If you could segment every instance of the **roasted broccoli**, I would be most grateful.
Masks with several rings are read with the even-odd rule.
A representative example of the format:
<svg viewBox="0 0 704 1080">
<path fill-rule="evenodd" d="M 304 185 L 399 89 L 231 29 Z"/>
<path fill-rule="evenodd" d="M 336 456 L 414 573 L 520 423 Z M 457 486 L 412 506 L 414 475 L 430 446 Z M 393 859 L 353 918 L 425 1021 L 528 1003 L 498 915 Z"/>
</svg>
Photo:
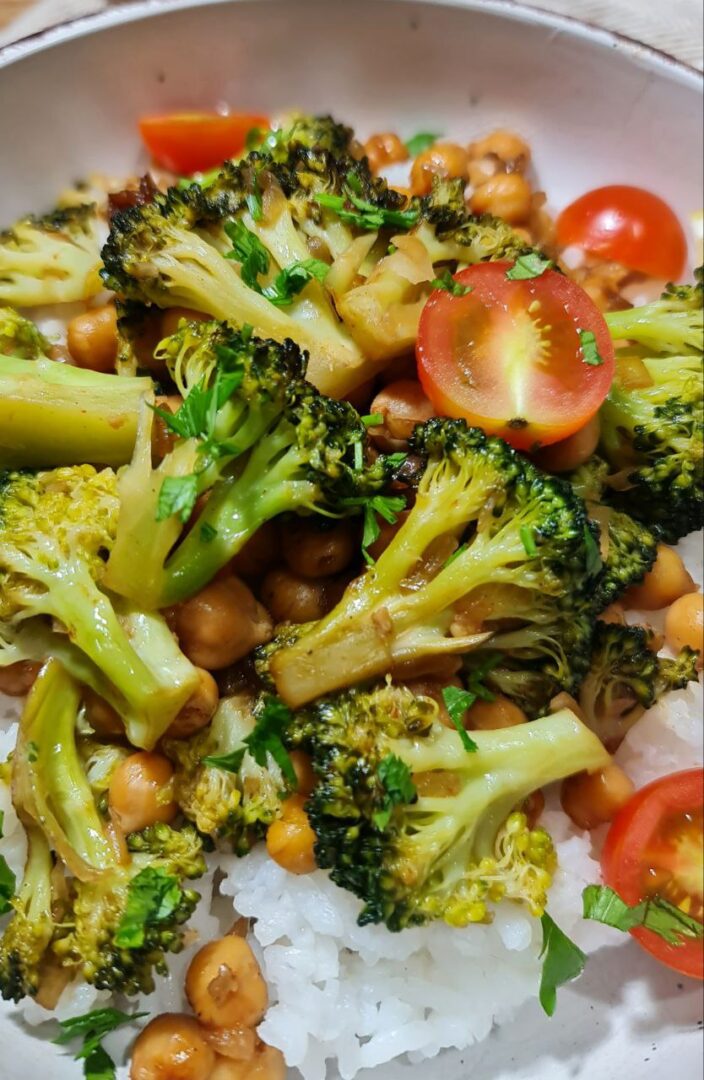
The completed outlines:
<svg viewBox="0 0 704 1080">
<path fill-rule="evenodd" d="M 151 379 L 145 378 L 123 378 L 83 369 L 41 358 L 34 359 L 0 355 L 0 468 L 38 468 L 89 462 L 117 467 L 129 461 L 134 449 L 141 403 L 153 398 Z M 0 354 L 2 350 L 2 325 L 0 325 Z"/>
<path fill-rule="evenodd" d="M 269 755 L 265 765 L 258 765 L 244 741 L 254 730 L 256 719 L 253 700 L 249 694 L 243 693 L 222 700 L 209 727 L 187 740 L 164 740 L 162 748 L 175 764 L 174 787 L 175 798 L 185 816 L 194 823 L 200 833 L 231 844 L 237 854 L 244 855 L 265 835 L 267 827 L 279 815 L 282 795 L 286 788 L 286 781 L 276 761 Z M 212 764 L 213 759 L 219 760 L 220 764 Z"/>
<path fill-rule="evenodd" d="M 607 748 L 613 752 L 636 721 L 668 691 L 684 688 L 690 681 L 697 682 L 698 653 L 685 646 L 674 660 L 658 656 L 654 649 L 654 632 L 641 626 L 628 626 L 598 621 L 595 632 L 590 667 L 580 689 L 579 702 L 589 727 L 596 733 Z"/>
<path fill-rule="evenodd" d="M 46 359 L 51 345 L 34 323 L 10 307 L 0 307 L 0 356 L 10 356 L 27 360 L 35 360 Z"/>
<path fill-rule="evenodd" d="M 315 853 L 319 867 L 330 869 L 333 880 L 365 901 L 359 923 L 384 923 L 393 931 L 441 918 L 454 927 L 491 920 L 491 904 L 506 897 L 526 904 L 534 915 L 542 914 L 556 858 L 550 836 L 542 829 L 531 830 L 519 808 L 533 790 L 579 771 L 602 768 L 610 758 L 599 741 L 572 713 L 566 710 L 520 726 L 489 732 L 471 732 L 471 753 L 456 732 L 439 723 L 435 701 L 390 684 L 377 689 L 348 691 L 295 714 L 288 730 L 289 743 L 311 753 L 318 782 L 305 807 L 317 837 Z"/>
<path fill-rule="evenodd" d="M 366 160 L 352 157 L 350 131 L 328 119 L 305 119 L 268 137 L 258 149 L 236 163 L 229 162 L 205 183 L 171 189 L 148 206 L 132 208 L 116 215 L 103 254 L 106 284 L 130 300 L 161 307 L 185 306 L 238 325 L 251 324 L 257 333 L 279 340 L 289 337 L 310 352 L 310 380 L 322 391 L 340 398 L 370 377 L 390 359 L 413 347 L 419 315 L 437 272 L 434 265 L 515 257 L 526 245 L 504 222 L 488 217 L 474 217 L 466 210 L 459 183 L 441 182 L 430 197 L 410 202 L 371 174 Z M 398 251 L 388 255 L 391 242 Z"/>
<path fill-rule="evenodd" d="M 80 969 L 84 978 L 98 987 L 128 993 L 152 991 L 154 972 L 165 973 L 165 953 L 178 951 L 183 941 L 182 925 L 193 911 L 198 895 L 183 887 L 182 880 L 200 877 L 205 870 L 200 841 L 192 827 L 178 832 L 160 823 L 128 837 L 129 858 L 125 858 L 113 832 L 98 811 L 77 745 L 77 725 L 80 706 L 80 689 L 57 661 L 51 661 L 43 668 L 29 696 L 20 723 L 18 742 L 12 763 L 13 801 L 29 826 L 30 856 L 15 915 L 0 948 L 0 957 L 7 962 L 7 976 L 0 970 L 5 995 L 17 998 L 36 992 L 40 978 L 38 962 L 49 947 L 63 965 Z M 60 919 L 51 919 L 50 860 L 49 845 L 74 876 L 68 884 Z"/>
<path fill-rule="evenodd" d="M 101 291 L 100 231 L 95 206 L 82 205 L 57 210 L 42 217 L 26 217 L 7 230 L 0 232 L 0 303 L 26 307 L 85 300 Z"/>
<path fill-rule="evenodd" d="M 114 538 L 118 509 L 115 473 L 85 465 L 37 473 L 8 473 L 0 481 L 0 644 L 0 665 L 16 661 L 18 650 L 28 657 L 48 645 L 50 655 L 60 656 L 78 678 L 108 700 L 124 719 L 128 736 L 133 745 L 151 748 L 198 686 L 198 672 L 182 653 L 164 620 L 155 613 L 147 614 L 127 604 L 114 602 L 99 588 L 106 554 Z M 59 622 L 66 633 L 56 633 L 44 622 L 46 616 Z"/>
<path fill-rule="evenodd" d="M 294 641 L 268 651 L 269 670 L 281 698 L 294 707 L 334 690 L 392 670 L 403 663 L 448 653 L 467 653 L 483 666 L 487 650 L 502 653 L 506 665 L 535 665 L 540 673 L 543 699 L 573 688 L 587 664 L 593 617 L 590 594 L 600 569 L 599 552 L 582 504 L 565 481 L 542 474 L 500 440 L 466 427 L 463 421 L 433 420 L 415 430 L 412 448 L 428 460 L 409 516 L 375 565 L 350 585 L 336 609 Z"/>
<path fill-rule="evenodd" d="M 702 327 L 702 276 L 698 271 L 698 285 L 669 287 L 660 301 L 642 307 L 607 315 L 611 335 L 636 342 L 617 351 L 615 380 L 600 413 L 601 435 L 599 451 L 611 467 L 609 501 L 635 518 L 658 528 L 663 538 L 671 542 L 704 525 L 704 331 Z"/>
</svg>

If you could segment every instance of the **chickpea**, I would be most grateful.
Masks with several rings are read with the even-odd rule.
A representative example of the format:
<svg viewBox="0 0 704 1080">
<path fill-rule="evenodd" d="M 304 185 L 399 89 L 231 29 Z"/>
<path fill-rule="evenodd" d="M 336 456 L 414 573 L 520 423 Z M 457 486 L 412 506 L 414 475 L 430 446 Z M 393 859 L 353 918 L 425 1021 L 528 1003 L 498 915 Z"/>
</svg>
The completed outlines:
<svg viewBox="0 0 704 1080">
<path fill-rule="evenodd" d="M 153 464 L 158 464 L 173 448 L 176 438 L 175 434 L 170 430 L 162 417 L 155 413 L 152 422 L 152 433 L 151 438 L 152 460 Z M 183 399 L 177 395 L 157 396 L 156 401 L 157 407 L 168 413 L 175 414 L 181 406 Z"/>
<path fill-rule="evenodd" d="M 337 522 L 327 529 L 312 522 L 301 520 L 287 524 L 284 535 L 284 558 L 290 570 L 295 574 L 311 579 L 316 579 L 336 574 L 345 569 L 353 559 L 357 545 L 351 529 L 347 522 Z"/>
<path fill-rule="evenodd" d="M 216 1054 L 206 1041 L 197 1022 L 192 1017 L 182 1014 L 169 1013 L 157 1017 L 146 1026 L 135 1042 L 130 1071 L 130 1080 L 209 1080 L 216 1061 Z"/>
<path fill-rule="evenodd" d="M 406 682 L 407 688 L 417 697 L 428 697 L 434 700 L 438 706 L 438 719 L 445 727 L 454 727 L 446 708 L 442 692 L 445 687 L 453 686 L 459 689 L 465 689 L 459 677 L 453 676 L 441 682 L 428 678 L 411 679 Z"/>
<path fill-rule="evenodd" d="M 284 1057 L 279 1050 L 261 1043 L 252 1060 L 248 1062 L 238 1062 L 224 1058 L 218 1059 L 209 1080 L 285 1080 L 287 1070 Z"/>
<path fill-rule="evenodd" d="M 470 708 L 467 715 L 467 727 L 474 730 L 495 730 L 519 725 L 527 722 L 526 713 L 508 698 L 498 694 L 493 701 L 478 700 Z"/>
<path fill-rule="evenodd" d="M 592 829 L 613 819 L 618 811 L 628 802 L 635 789 L 631 780 L 619 766 L 611 764 L 593 773 L 583 772 L 564 780 L 561 790 L 561 803 L 565 812 L 577 826 L 583 829 Z"/>
<path fill-rule="evenodd" d="M 231 576 L 221 580 L 213 581 L 194 596 L 177 606 L 174 612 L 174 628 L 183 651 L 193 663 L 200 667 L 212 670 L 223 668 L 246 656 L 254 647 L 270 640 L 273 628 L 269 614 L 240 579 Z"/>
<path fill-rule="evenodd" d="M 207 725 L 212 718 L 217 708 L 219 700 L 219 691 L 217 683 L 211 674 L 203 668 L 198 669 L 199 682 L 198 686 L 169 727 L 166 733 L 168 737 L 178 739 L 188 738 Z"/>
<path fill-rule="evenodd" d="M 600 421 L 597 413 L 584 426 L 567 438 L 539 450 L 535 456 L 536 463 L 545 470 L 556 473 L 567 472 L 574 470 L 588 460 L 596 449 L 600 435 Z"/>
<path fill-rule="evenodd" d="M 480 160 L 491 156 L 507 171 L 524 171 L 531 161 L 531 151 L 527 143 L 517 134 L 506 129 L 497 129 L 486 136 L 469 144 L 468 153 L 470 160 Z"/>
<path fill-rule="evenodd" d="M 284 869 L 295 874 L 305 874 L 313 872 L 316 868 L 314 849 L 316 837 L 310 825 L 305 808 L 305 796 L 296 794 L 283 801 L 281 817 L 269 826 L 266 836 L 266 847 L 271 858 Z"/>
<path fill-rule="evenodd" d="M 309 796 L 318 781 L 312 766 L 311 758 L 304 752 L 299 750 L 290 752 L 289 756 L 295 772 L 297 780 L 297 791 L 299 795 Z"/>
<path fill-rule="evenodd" d="M 268 570 L 270 566 L 276 562 L 279 555 L 279 535 L 277 527 L 272 520 L 260 527 L 228 564 L 229 570 L 236 575 L 246 578 L 258 578 Z"/>
<path fill-rule="evenodd" d="M 196 310 L 183 307 L 174 307 L 165 310 L 161 316 L 160 331 L 163 338 L 170 336 L 177 332 L 180 322 L 185 319 L 190 322 L 207 321 L 209 317 L 207 314 Z"/>
<path fill-rule="evenodd" d="M 26 660 L 17 662 L 4 667 L 0 667 L 0 693 L 15 697 L 21 697 L 28 693 L 35 681 L 41 667 L 39 662 Z"/>
<path fill-rule="evenodd" d="M 270 571 L 264 578 L 261 589 L 261 598 L 276 623 L 283 622 L 303 623 L 316 620 L 322 617 L 335 603 L 334 594 L 330 593 L 331 582 L 325 579 L 309 580 L 288 570 L 282 568 Z"/>
<path fill-rule="evenodd" d="M 414 161 L 411 170 L 411 189 L 414 195 L 426 195 L 431 191 L 433 176 L 467 179 L 468 158 L 467 151 L 456 143 L 440 143 L 435 144 L 419 154 Z"/>
<path fill-rule="evenodd" d="M 125 730 L 123 721 L 113 707 L 90 688 L 84 686 L 82 696 L 86 720 L 96 733 L 102 736 L 124 736 Z"/>
<path fill-rule="evenodd" d="M 380 425 L 369 429 L 370 436 L 381 449 L 401 450 L 409 439 L 416 424 L 424 422 L 435 415 L 435 409 L 423 391 L 420 383 L 416 380 L 400 380 L 386 386 L 373 400 L 370 409 L 370 414 L 379 414 L 383 419 Z"/>
<path fill-rule="evenodd" d="M 574 713 L 582 722 L 586 723 L 586 716 L 581 706 L 575 698 L 565 691 L 561 691 L 550 700 L 549 705 L 549 709 L 551 713 L 555 713 L 565 709 L 567 709 Z"/>
<path fill-rule="evenodd" d="M 376 173 L 387 165 L 406 161 L 409 155 L 405 145 L 396 133 L 386 132 L 372 135 L 364 144 L 364 151 L 368 159 L 371 170 Z"/>
<path fill-rule="evenodd" d="M 626 622 L 624 608 L 619 602 L 612 602 L 599 616 L 600 621 L 624 626 Z"/>
<path fill-rule="evenodd" d="M 505 171 L 498 159 L 492 155 L 486 156 L 474 159 L 470 158 L 468 165 L 468 180 L 471 186 L 475 189 L 498 173 Z"/>
<path fill-rule="evenodd" d="M 668 606 L 683 595 L 693 592 L 696 587 L 678 554 L 672 548 L 660 543 L 657 548 L 657 557 L 652 569 L 645 576 L 643 582 L 628 589 L 621 600 L 627 609 L 657 610 Z"/>
<path fill-rule="evenodd" d="M 686 646 L 700 652 L 700 665 L 704 654 L 704 597 L 701 592 L 685 594 L 675 601 L 668 610 L 665 621 L 665 634 L 668 646 L 674 651 L 678 651 Z"/>
<path fill-rule="evenodd" d="M 527 220 L 531 212 L 531 187 L 520 173 L 498 174 L 488 179 L 474 190 L 470 203 L 472 211 L 477 214 L 488 213 L 501 218 L 510 224 L 520 224 Z"/>
<path fill-rule="evenodd" d="M 254 1057 L 257 1047 L 257 1037 L 253 1028 L 242 1025 L 236 1025 L 229 1028 L 204 1028 L 203 1033 L 210 1046 L 221 1056 L 239 1062 L 248 1062 Z"/>
<path fill-rule="evenodd" d="M 231 1028 L 239 1025 L 252 1028 L 260 1022 L 266 1010 L 268 1002 L 267 988 L 254 955 L 248 943 L 242 937 L 228 935 L 207 944 L 197 952 L 191 961 L 186 974 L 185 989 L 188 1000 L 200 1023 L 207 1027 L 220 1028 Z"/>
<path fill-rule="evenodd" d="M 155 823 L 172 821 L 178 812 L 178 807 L 173 798 L 172 784 L 173 768 L 167 758 L 160 754 L 144 751 L 129 755 L 115 770 L 110 781 L 108 800 L 112 818 L 125 835 L 141 830 Z"/>
<path fill-rule="evenodd" d="M 114 372 L 118 348 L 117 327 L 117 318 L 115 306 L 111 303 L 102 307 L 94 308 L 76 316 L 69 321 L 67 332 L 67 344 L 74 362 L 79 367 L 105 373 Z"/>
</svg>

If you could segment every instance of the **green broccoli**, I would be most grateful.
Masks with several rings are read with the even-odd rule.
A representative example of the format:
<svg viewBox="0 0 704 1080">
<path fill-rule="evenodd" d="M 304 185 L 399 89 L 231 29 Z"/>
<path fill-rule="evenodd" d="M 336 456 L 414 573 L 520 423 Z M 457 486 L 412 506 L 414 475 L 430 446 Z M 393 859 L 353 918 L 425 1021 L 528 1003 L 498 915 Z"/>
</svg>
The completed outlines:
<svg viewBox="0 0 704 1080">
<path fill-rule="evenodd" d="M 49 655 L 60 656 L 76 676 L 108 700 L 124 719 L 129 740 L 135 745 L 151 749 L 198 686 L 198 673 L 181 651 L 162 617 L 110 599 L 100 588 L 105 554 L 110 550 L 115 532 L 118 509 L 115 473 L 85 465 L 37 473 L 8 473 L 0 480 L 0 643 L 0 665 L 25 657 L 42 658 L 32 651 L 49 644 Z M 45 623 L 44 616 L 59 621 L 66 633 L 54 633 Z"/>
<path fill-rule="evenodd" d="M 56 210 L 42 217 L 26 217 L 7 230 L 0 232 L 0 303 L 23 307 L 71 302 L 89 299 L 101 290 L 100 232 L 95 205 L 83 205 Z"/>
<path fill-rule="evenodd" d="M 608 763 L 609 757 L 597 738 L 568 710 L 510 729 L 472 733 L 469 752 L 457 733 L 439 723 L 437 704 L 428 697 L 415 697 L 408 688 L 389 684 L 369 691 L 354 689 L 294 715 L 288 730 L 289 745 L 302 747 L 311 754 L 318 781 L 305 807 L 317 837 L 315 853 L 319 867 L 330 869 L 333 880 L 365 901 L 359 923 L 384 923 L 391 931 L 440 919 L 454 926 L 491 921 L 491 905 L 506 897 L 526 904 L 533 915 L 542 915 L 556 860 L 550 836 L 542 829 L 531 830 L 519 807 L 535 789 L 582 770 L 595 770 Z"/>
<path fill-rule="evenodd" d="M 541 473 L 500 440 L 466 427 L 463 421 L 434 420 L 416 428 L 411 447 L 428 459 L 414 505 L 402 527 L 375 564 L 350 585 L 336 609 L 293 641 L 267 652 L 270 674 L 283 701 L 295 707 L 333 690 L 391 671 L 403 663 L 446 654 L 467 654 L 482 665 L 497 649 L 510 663 L 531 661 L 540 668 L 548 699 L 561 689 L 571 690 L 586 668 L 592 627 L 591 590 L 600 569 L 598 550 L 582 504 L 566 482 Z M 445 553 L 440 565 L 431 552 L 440 545 Z"/>
<path fill-rule="evenodd" d="M 164 740 L 162 748 L 175 764 L 174 785 L 175 798 L 185 816 L 194 823 L 199 832 L 215 841 L 223 840 L 229 843 L 238 855 L 244 855 L 265 835 L 268 825 L 279 816 L 282 792 L 286 790 L 286 782 L 280 767 L 272 757 L 268 755 L 265 766 L 258 764 L 244 741 L 254 731 L 257 718 L 252 697 L 247 692 L 222 699 L 210 726 L 187 740 Z"/>
<path fill-rule="evenodd" d="M 670 287 L 660 300 L 646 306 L 606 315 L 612 336 L 630 339 L 637 344 L 616 351 L 616 376 L 609 395 L 600 410 L 601 436 L 599 451 L 611 467 L 609 501 L 635 518 L 657 528 L 664 539 L 673 542 L 704 525 L 704 331 L 702 327 L 702 274 L 698 272 L 698 285 Z"/>
<path fill-rule="evenodd" d="M 116 467 L 128 463 L 134 450 L 141 404 L 153 399 L 152 381 L 147 378 L 124 378 L 78 368 L 44 358 L 28 359 L 21 356 L 0 356 L 0 468 L 39 468 L 88 462 Z M 0 354 L 2 350 L 2 326 L 0 321 Z"/>
<path fill-rule="evenodd" d="M 32 321 L 23 316 L 11 307 L 0 308 L 0 356 L 7 355 L 27 360 L 34 360 L 47 359 L 48 353 L 51 347 L 49 342 L 39 330 Z"/>
<path fill-rule="evenodd" d="M 49 949 L 56 930 L 53 912 L 54 896 L 52 887 L 53 859 L 49 845 L 41 829 L 33 824 L 26 828 L 28 849 L 23 879 L 17 894 L 13 901 L 14 912 L 0 939 L 0 993 L 4 999 L 17 1002 L 26 996 L 35 996 L 40 986 L 43 961 Z"/>
<path fill-rule="evenodd" d="M 698 653 L 685 646 L 674 660 L 658 656 L 654 649 L 654 632 L 644 627 L 614 624 L 598 621 L 594 635 L 590 667 L 580 689 L 579 702 L 589 726 L 612 753 L 636 721 L 669 691 L 684 688 L 688 682 L 697 682 Z"/>
</svg>

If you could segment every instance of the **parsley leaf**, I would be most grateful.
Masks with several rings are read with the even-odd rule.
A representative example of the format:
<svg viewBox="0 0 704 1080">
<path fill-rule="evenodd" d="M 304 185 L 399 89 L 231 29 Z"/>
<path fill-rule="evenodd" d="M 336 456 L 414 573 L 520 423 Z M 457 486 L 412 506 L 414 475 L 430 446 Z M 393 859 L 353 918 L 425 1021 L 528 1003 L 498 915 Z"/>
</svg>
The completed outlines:
<svg viewBox="0 0 704 1080">
<path fill-rule="evenodd" d="M 132 949 L 142 947 L 145 941 L 145 928 L 152 926 L 156 926 L 169 918 L 177 908 L 181 898 L 181 889 L 177 878 L 170 875 L 160 868 L 146 867 L 133 878 L 129 885 L 126 905 L 115 935 L 115 944 L 120 948 Z"/>
<path fill-rule="evenodd" d="M 156 517 L 157 521 L 162 521 L 174 514 L 185 524 L 188 520 L 194 508 L 198 495 L 198 477 L 195 473 L 180 477 L 166 477 L 163 481 L 159 492 Z"/>
<path fill-rule="evenodd" d="M 476 693 L 453 686 L 449 686 L 442 689 L 442 697 L 449 717 L 460 737 L 464 749 L 469 753 L 475 753 L 478 748 L 465 729 L 463 722 L 464 713 L 476 702 Z"/>
<path fill-rule="evenodd" d="M 541 955 L 543 962 L 539 995 L 540 1004 L 547 1015 L 551 1016 L 555 1013 L 558 987 L 578 977 L 583 971 L 586 961 L 586 956 L 560 929 L 548 913 L 544 911 L 541 921 L 543 935 Z"/>
<path fill-rule="evenodd" d="M 246 196 L 245 201 L 252 218 L 255 222 L 259 222 L 263 216 L 263 207 L 262 196 L 258 189 L 256 189 Z"/>
<path fill-rule="evenodd" d="M 521 526 L 519 533 L 522 544 L 526 553 L 529 557 L 535 557 L 538 553 L 533 529 L 527 526 Z"/>
<path fill-rule="evenodd" d="M 293 264 L 279 272 L 270 285 L 261 290 L 263 296 L 275 305 L 281 307 L 290 305 L 294 299 L 311 280 L 315 279 L 323 283 L 330 269 L 329 265 L 321 260 L 310 258 Z"/>
<path fill-rule="evenodd" d="M 225 222 L 225 231 L 233 246 L 233 250 L 225 255 L 225 258 L 237 261 L 241 264 L 241 276 L 244 283 L 255 290 L 260 291 L 258 277 L 268 272 L 270 265 L 270 256 L 268 251 L 256 235 L 239 220 Z"/>
<path fill-rule="evenodd" d="M 593 535 L 589 526 L 584 526 L 584 537 L 586 552 L 586 571 L 589 577 L 593 577 L 599 574 L 602 568 L 602 561 L 600 549 Z"/>
<path fill-rule="evenodd" d="M 244 755 L 248 751 L 256 763 L 262 767 L 266 767 L 268 754 L 270 754 L 281 770 L 292 790 L 297 789 L 297 778 L 289 755 L 282 740 L 282 733 L 292 718 L 291 710 L 279 699 L 271 695 L 266 695 L 252 732 L 243 741 L 243 746 L 237 750 L 225 755 L 209 755 L 202 759 L 203 764 L 235 773 L 239 771 Z"/>
<path fill-rule="evenodd" d="M 469 544 L 465 542 L 458 546 L 458 548 L 451 554 L 448 557 L 443 565 L 443 569 L 450 565 L 460 556 L 466 551 L 468 550 Z"/>
<path fill-rule="evenodd" d="M 16 876 L 8 865 L 4 856 L 0 855 L 0 915 L 3 915 L 12 909 L 11 900 L 15 894 L 16 886 Z M 3 835 L 4 813 L 0 809 L 0 839 Z"/>
<path fill-rule="evenodd" d="M 380 413 L 375 413 L 362 416 L 360 418 L 365 427 L 379 426 L 383 424 L 384 420 L 384 416 Z"/>
<path fill-rule="evenodd" d="M 514 264 L 506 273 L 506 279 L 514 281 L 519 280 L 527 280 L 539 277 L 547 270 L 553 268 L 554 264 L 553 260 L 543 257 L 536 252 L 532 252 L 517 257 Z"/>
<path fill-rule="evenodd" d="M 268 134 L 267 130 L 258 126 L 254 126 L 246 133 L 245 140 L 245 150 L 248 153 L 260 147 L 262 143 Z"/>
<path fill-rule="evenodd" d="M 704 925 L 663 898 L 654 896 L 632 906 L 625 903 L 616 892 L 607 886 L 591 885 L 583 890 L 583 918 L 600 922 L 616 929 L 627 932 L 640 926 L 654 932 L 670 945 L 682 945 L 686 939 L 701 939 L 704 935 Z"/>
<path fill-rule="evenodd" d="M 419 218 L 419 211 L 415 209 L 403 210 L 391 210 L 376 206 L 362 199 L 349 190 L 345 196 L 337 196 L 323 193 L 316 196 L 315 201 L 324 208 L 332 210 L 344 222 L 368 231 L 375 231 L 383 227 L 410 229 L 416 224 Z"/>
<path fill-rule="evenodd" d="M 368 548 L 375 543 L 381 534 L 381 530 L 378 520 L 378 516 L 389 524 L 396 524 L 398 519 L 397 515 L 406 508 L 406 502 L 404 496 L 393 496 L 375 495 L 365 501 L 362 543 L 362 552 L 366 562 L 373 561 L 368 553 Z"/>
<path fill-rule="evenodd" d="M 259 282 L 259 276 L 268 273 L 271 263 L 269 252 L 256 235 L 240 221 L 226 223 L 225 230 L 233 245 L 233 250 L 224 257 L 238 261 L 241 265 L 241 277 L 245 284 L 277 306 L 288 306 L 309 282 L 314 279 L 323 282 L 331 267 L 324 261 L 312 258 L 299 261 L 281 270 L 270 284 L 262 288 Z M 248 207 L 254 219 L 259 220 L 262 214 L 260 197 L 258 203 L 253 196 L 248 196 Z"/>
<path fill-rule="evenodd" d="M 102 1046 L 102 1039 L 108 1034 L 149 1014 L 145 1012 L 128 1014 L 114 1008 L 109 1007 L 95 1010 L 81 1016 L 59 1021 L 61 1033 L 53 1042 L 58 1045 L 64 1045 L 79 1038 L 83 1040 L 81 1048 L 74 1056 L 74 1060 L 84 1060 L 84 1077 L 88 1080 L 115 1080 L 115 1064 Z"/>
<path fill-rule="evenodd" d="M 404 143 L 410 157 L 414 157 L 430 147 L 441 137 L 441 133 L 419 132 L 410 138 Z"/>
<path fill-rule="evenodd" d="M 431 288 L 436 289 L 441 289 L 456 297 L 460 297 L 466 295 L 472 291 L 472 286 L 465 285 L 455 279 L 446 267 L 440 272 L 439 276 L 434 279 L 430 282 Z"/>
<path fill-rule="evenodd" d="M 417 794 L 410 769 L 399 757 L 389 753 L 377 766 L 377 776 L 384 790 L 382 808 L 372 815 L 372 819 L 376 827 L 381 831 L 386 828 L 390 821 L 393 808 L 398 805 L 410 804 L 415 798 Z"/>
<path fill-rule="evenodd" d="M 601 366 L 604 362 L 598 351 L 595 334 L 591 331 L 587 330 L 579 330 L 578 332 L 582 354 L 582 359 L 584 363 L 590 366 Z"/>
</svg>

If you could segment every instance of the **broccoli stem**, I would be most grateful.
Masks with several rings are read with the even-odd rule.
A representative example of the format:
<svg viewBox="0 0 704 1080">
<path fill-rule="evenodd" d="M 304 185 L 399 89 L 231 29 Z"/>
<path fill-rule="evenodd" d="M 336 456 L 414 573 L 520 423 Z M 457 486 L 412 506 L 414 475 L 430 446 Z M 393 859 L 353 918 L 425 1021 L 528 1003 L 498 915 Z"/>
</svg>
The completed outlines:
<svg viewBox="0 0 704 1080">
<path fill-rule="evenodd" d="M 81 369 L 48 360 L 26 360 L 0 355 L 0 468 L 44 467 L 85 463 L 119 466 L 129 461 L 135 444 L 140 403 L 152 394 L 152 384 L 149 378 L 124 378 Z"/>
</svg>

